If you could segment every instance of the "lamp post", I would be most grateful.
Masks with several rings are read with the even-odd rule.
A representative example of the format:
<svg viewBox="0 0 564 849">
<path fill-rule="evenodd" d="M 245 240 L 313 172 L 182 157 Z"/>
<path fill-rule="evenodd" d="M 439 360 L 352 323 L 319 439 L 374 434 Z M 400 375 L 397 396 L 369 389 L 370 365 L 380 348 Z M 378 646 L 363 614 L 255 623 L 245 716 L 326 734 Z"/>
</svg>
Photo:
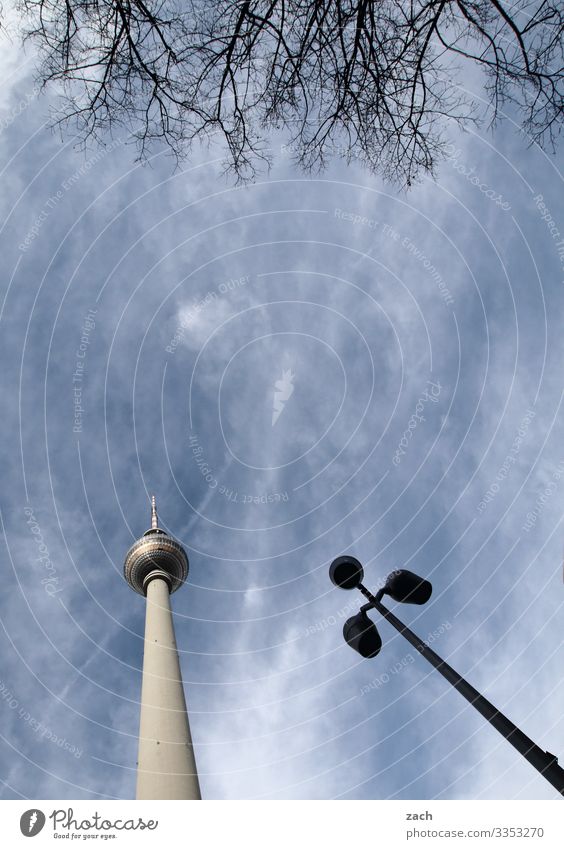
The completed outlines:
<svg viewBox="0 0 564 849">
<path fill-rule="evenodd" d="M 564 770 L 558 763 L 557 757 L 543 750 L 537 745 L 413 632 L 382 604 L 383 595 L 388 595 L 396 602 L 422 604 L 427 602 L 432 592 L 432 584 L 407 570 L 396 570 L 389 575 L 383 588 L 374 595 L 362 584 L 364 574 L 362 565 L 355 557 L 343 556 L 333 561 L 330 567 L 330 578 L 335 585 L 346 590 L 358 588 L 368 601 L 357 614 L 346 621 L 342 630 L 347 643 L 365 658 L 375 657 L 380 651 L 382 643 L 375 624 L 368 618 L 367 611 L 375 608 L 427 661 L 497 729 L 543 776 L 564 797 Z"/>
</svg>

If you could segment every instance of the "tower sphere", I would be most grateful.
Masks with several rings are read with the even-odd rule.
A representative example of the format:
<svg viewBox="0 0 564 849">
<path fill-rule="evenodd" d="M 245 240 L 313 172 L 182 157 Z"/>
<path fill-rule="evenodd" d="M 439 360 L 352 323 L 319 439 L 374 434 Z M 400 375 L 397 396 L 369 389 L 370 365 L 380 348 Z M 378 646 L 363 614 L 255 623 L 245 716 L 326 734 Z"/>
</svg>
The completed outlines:
<svg viewBox="0 0 564 849">
<path fill-rule="evenodd" d="M 124 564 L 124 577 L 132 588 L 140 594 L 146 595 L 147 585 L 152 578 L 157 577 L 163 578 L 168 582 L 171 594 L 177 590 L 186 579 L 188 574 L 189 566 L 188 558 L 182 546 L 164 531 L 158 527 L 158 521 L 154 495 L 152 501 L 152 517 L 151 528 L 139 539 L 133 544 L 127 553 Z"/>
</svg>

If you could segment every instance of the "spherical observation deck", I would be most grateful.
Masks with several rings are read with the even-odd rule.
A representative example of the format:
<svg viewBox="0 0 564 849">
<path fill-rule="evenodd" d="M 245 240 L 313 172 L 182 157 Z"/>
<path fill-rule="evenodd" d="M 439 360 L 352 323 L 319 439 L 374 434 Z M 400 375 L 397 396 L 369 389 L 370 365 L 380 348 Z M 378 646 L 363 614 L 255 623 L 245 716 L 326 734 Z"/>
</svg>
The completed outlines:
<svg viewBox="0 0 564 849">
<path fill-rule="evenodd" d="M 137 592 L 145 596 L 149 581 L 157 577 L 164 578 L 167 582 L 171 593 L 175 592 L 187 578 L 189 567 L 188 558 L 182 546 L 159 527 L 154 496 L 152 502 L 152 527 L 139 539 L 133 544 L 127 553 L 124 564 L 124 576 L 128 583 Z"/>
</svg>

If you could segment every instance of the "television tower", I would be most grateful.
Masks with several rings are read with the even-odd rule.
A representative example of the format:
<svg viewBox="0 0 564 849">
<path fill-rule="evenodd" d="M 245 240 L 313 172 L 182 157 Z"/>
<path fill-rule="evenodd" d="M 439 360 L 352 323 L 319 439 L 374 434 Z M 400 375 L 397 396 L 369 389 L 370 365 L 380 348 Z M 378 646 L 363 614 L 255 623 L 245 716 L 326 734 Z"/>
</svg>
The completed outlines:
<svg viewBox="0 0 564 849">
<path fill-rule="evenodd" d="M 124 565 L 124 575 L 131 588 L 146 597 L 146 612 L 136 795 L 136 799 L 201 799 L 170 603 L 170 595 L 178 589 L 186 579 L 189 567 L 188 558 L 182 546 L 158 526 L 155 496 L 152 500 L 151 528 L 128 550 Z"/>
</svg>

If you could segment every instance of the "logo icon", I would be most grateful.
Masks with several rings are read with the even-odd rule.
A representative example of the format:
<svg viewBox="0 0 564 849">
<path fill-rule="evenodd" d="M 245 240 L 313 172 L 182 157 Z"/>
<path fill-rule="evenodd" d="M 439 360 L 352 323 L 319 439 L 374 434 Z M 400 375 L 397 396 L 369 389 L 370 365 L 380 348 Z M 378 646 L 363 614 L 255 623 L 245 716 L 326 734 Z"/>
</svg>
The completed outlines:
<svg viewBox="0 0 564 849">
<path fill-rule="evenodd" d="M 295 388 L 293 384 L 295 375 L 289 370 L 284 370 L 282 374 L 282 378 L 276 381 L 274 385 L 275 389 L 273 403 L 272 426 L 275 425 L 283 410 L 286 403 L 293 393 Z"/>
<path fill-rule="evenodd" d="M 33 837 L 40 833 L 44 826 L 46 821 L 46 817 L 42 811 L 37 809 L 31 809 L 22 814 L 20 821 L 20 829 L 23 835 L 27 837 Z"/>
</svg>

